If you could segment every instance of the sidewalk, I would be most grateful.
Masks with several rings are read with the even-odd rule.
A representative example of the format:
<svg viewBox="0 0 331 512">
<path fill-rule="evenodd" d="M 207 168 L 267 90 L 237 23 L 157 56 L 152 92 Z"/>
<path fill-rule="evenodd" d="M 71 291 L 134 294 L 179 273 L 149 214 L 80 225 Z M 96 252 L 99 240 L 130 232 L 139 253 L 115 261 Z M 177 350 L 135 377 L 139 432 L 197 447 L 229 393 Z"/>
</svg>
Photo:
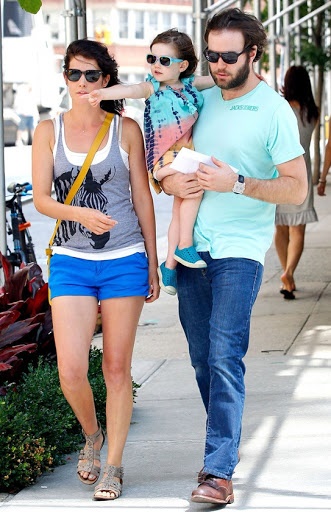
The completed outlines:
<svg viewBox="0 0 331 512">
<path fill-rule="evenodd" d="M 247 397 L 240 450 L 241 460 L 234 475 L 235 502 L 226 508 L 233 510 L 287 512 L 331 509 L 331 423 L 330 419 L 331 391 L 331 188 L 329 184 L 326 197 L 314 197 L 320 222 L 307 225 L 306 246 L 296 274 L 297 292 L 295 301 L 285 301 L 279 291 L 280 266 L 273 246 L 268 252 L 262 288 L 253 312 L 250 348 L 246 360 Z M 120 512 L 129 511 L 145 512 L 215 511 L 221 508 L 189 503 L 189 497 L 196 484 L 196 476 L 203 463 L 205 416 L 189 361 L 186 343 L 177 316 L 177 299 L 162 292 L 159 302 L 145 307 L 138 330 L 132 370 L 134 380 L 140 383 L 124 458 L 124 488 L 122 497 L 114 502 L 92 502 L 93 488 L 81 484 L 76 477 L 77 453 L 68 458 L 68 463 L 41 477 L 35 485 L 1 502 L 2 512 L 63 511 L 90 510 L 105 508 Z M 165 247 L 165 240 L 159 239 L 160 258 Z M 94 342 L 101 344 L 100 335 Z M 104 461 L 105 448 L 101 454 Z"/>
</svg>

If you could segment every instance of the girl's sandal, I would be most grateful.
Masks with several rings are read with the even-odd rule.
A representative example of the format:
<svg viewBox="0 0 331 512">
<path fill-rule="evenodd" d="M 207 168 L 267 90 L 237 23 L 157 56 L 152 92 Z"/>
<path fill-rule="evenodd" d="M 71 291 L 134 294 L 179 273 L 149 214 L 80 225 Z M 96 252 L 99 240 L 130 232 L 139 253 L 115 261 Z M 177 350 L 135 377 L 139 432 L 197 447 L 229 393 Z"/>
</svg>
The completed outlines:
<svg viewBox="0 0 331 512">
<path fill-rule="evenodd" d="M 110 500 L 118 499 L 122 492 L 123 476 L 123 467 L 117 467 L 112 465 L 106 464 L 101 482 L 96 486 L 93 499 L 97 501 Z M 107 493 L 107 495 L 100 494 L 102 493 Z M 114 479 L 118 477 L 119 481 Z"/>
<path fill-rule="evenodd" d="M 83 483 L 87 485 L 95 484 L 99 477 L 101 469 L 101 467 L 94 464 L 94 460 L 100 461 L 100 450 L 102 449 L 105 439 L 105 433 L 101 427 L 100 423 L 98 422 L 99 427 L 96 433 L 91 435 L 87 435 L 83 429 L 83 434 L 86 440 L 86 446 L 81 450 L 79 454 L 79 458 L 77 466 L 77 472 L 79 480 Z M 103 436 L 102 444 L 99 451 L 94 449 L 94 444 L 101 435 Z M 82 472 L 86 472 L 96 477 L 92 480 L 88 478 L 83 478 L 81 475 Z"/>
</svg>

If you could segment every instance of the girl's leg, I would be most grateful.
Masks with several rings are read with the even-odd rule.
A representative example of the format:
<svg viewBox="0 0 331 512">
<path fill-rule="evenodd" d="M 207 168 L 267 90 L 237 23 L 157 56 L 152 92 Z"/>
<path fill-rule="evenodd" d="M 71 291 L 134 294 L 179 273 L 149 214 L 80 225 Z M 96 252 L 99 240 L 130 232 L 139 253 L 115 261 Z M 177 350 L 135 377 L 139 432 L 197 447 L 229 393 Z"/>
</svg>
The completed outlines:
<svg viewBox="0 0 331 512">
<path fill-rule="evenodd" d="M 174 253 L 178 244 L 179 240 L 179 236 L 180 212 L 181 206 L 184 200 L 180 198 L 175 196 L 173 201 L 172 216 L 168 231 L 168 247 L 167 256 L 165 264 L 166 268 L 171 269 L 176 269 L 177 262 L 174 258 Z"/>
<path fill-rule="evenodd" d="M 202 198 L 202 197 L 191 199 L 186 199 L 181 201 L 179 216 L 179 241 L 178 245 L 179 249 L 187 248 L 193 246 L 193 229 L 199 208 Z"/>
<path fill-rule="evenodd" d="M 97 313 L 97 300 L 93 297 L 60 296 L 52 299 L 52 315 L 60 383 L 65 397 L 72 408 L 86 435 L 96 434 L 98 428 L 93 395 L 87 376 L 89 359 L 89 351 L 96 323 Z M 95 476 L 87 472 L 80 472 L 81 478 L 92 481 L 97 480 Z M 104 438 L 100 435 L 94 444 L 94 449 L 99 450 Z M 95 459 L 93 464 L 99 467 L 101 463 Z"/>
<path fill-rule="evenodd" d="M 193 245 L 193 230 L 195 221 L 202 198 L 201 197 L 193 199 L 183 199 L 180 207 L 179 220 L 179 241 L 177 249 L 176 247 L 174 258 L 183 265 L 192 268 L 204 268 L 207 266 L 204 260 L 202 260 Z"/>
<path fill-rule="evenodd" d="M 101 309 L 103 332 L 103 372 L 107 389 L 106 415 L 107 419 L 108 449 L 107 464 L 121 468 L 123 452 L 130 425 L 133 403 L 131 370 L 132 354 L 138 321 L 144 304 L 144 297 L 126 297 L 105 300 L 101 301 Z M 106 499 L 112 499 L 116 497 L 114 491 L 101 489 L 95 493 L 96 499 L 100 496 Z M 118 482 L 120 478 L 114 477 Z M 102 480 L 100 486 L 102 487 Z"/>
</svg>

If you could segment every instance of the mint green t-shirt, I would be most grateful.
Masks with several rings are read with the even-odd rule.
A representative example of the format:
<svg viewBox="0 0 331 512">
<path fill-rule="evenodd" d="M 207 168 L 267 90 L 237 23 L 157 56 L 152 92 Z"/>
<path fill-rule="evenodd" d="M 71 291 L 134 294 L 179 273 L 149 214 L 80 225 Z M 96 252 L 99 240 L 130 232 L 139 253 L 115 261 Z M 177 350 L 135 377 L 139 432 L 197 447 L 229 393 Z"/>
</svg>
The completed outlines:
<svg viewBox="0 0 331 512">
<path fill-rule="evenodd" d="M 232 100 L 224 101 L 220 89 L 216 86 L 203 91 L 204 103 L 200 116 L 194 126 L 193 135 L 194 146 L 196 151 L 212 156 L 235 167 L 244 176 L 262 179 L 272 179 L 278 176 L 276 166 L 302 155 L 304 151 L 300 144 L 297 120 L 288 102 L 262 80 L 254 89 L 245 95 Z M 209 251 L 212 258 L 242 257 L 252 259 L 264 264 L 265 253 L 271 245 L 274 229 L 275 205 L 231 192 L 225 193 L 205 191 L 200 207 L 194 229 L 194 243 L 197 251 Z"/>
</svg>

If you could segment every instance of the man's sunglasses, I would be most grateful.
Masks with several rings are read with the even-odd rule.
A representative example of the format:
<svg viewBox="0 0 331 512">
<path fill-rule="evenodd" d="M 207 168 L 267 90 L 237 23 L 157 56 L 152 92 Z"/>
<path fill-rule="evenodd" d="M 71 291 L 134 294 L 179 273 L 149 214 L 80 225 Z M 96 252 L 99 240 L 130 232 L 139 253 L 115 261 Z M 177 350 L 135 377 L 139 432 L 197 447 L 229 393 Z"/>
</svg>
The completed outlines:
<svg viewBox="0 0 331 512">
<path fill-rule="evenodd" d="M 239 56 L 246 52 L 250 47 L 248 46 L 244 48 L 242 52 L 238 53 L 233 51 L 227 52 L 220 52 L 212 51 L 207 48 L 203 51 L 203 54 L 208 62 L 215 63 L 217 63 L 220 58 L 227 64 L 233 64 L 237 63 Z"/>
<path fill-rule="evenodd" d="M 183 62 L 183 59 L 174 58 L 166 56 L 162 56 L 158 57 L 152 54 L 148 54 L 147 53 L 146 58 L 148 64 L 153 64 L 159 61 L 162 66 L 169 67 L 172 63 L 176 63 Z"/>
<path fill-rule="evenodd" d="M 69 81 L 75 82 L 79 81 L 82 75 L 83 74 L 88 82 L 93 83 L 97 82 L 103 73 L 101 70 L 89 70 L 83 71 L 76 69 L 65 69 L 65 74 L 67 77 Z"/>
</svg>

